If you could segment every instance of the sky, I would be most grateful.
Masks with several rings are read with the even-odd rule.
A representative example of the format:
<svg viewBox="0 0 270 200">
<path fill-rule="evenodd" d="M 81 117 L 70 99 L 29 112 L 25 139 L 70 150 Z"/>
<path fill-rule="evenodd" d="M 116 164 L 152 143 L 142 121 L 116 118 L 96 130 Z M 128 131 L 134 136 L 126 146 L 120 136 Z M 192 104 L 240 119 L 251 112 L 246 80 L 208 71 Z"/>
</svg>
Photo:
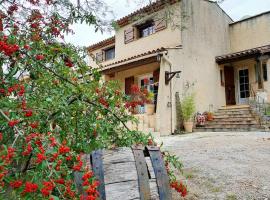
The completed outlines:
<svg viewBox="0 0 270 200">
<path fill-rule="evenodd" d="M 266 11 L 270 11 L 270 0 L 224 0 L 220 5 L 225 12 L 235 21 L 239 20 L 245 16 L 250 16 L 258 14 Z M 66 41 L 74 44 L 80 46 L 88 46 L 92 44 L 96 43 L 109 37 L 115 34 L 112 31 L 111 33 L 107 32 L 105 33 L 95 32 L 93 27 L 90 27 L 86 25 L 77 24 L 72 26 L 75 33 L 74 35 L 69 35 L 66 37 Z M 109 5 L 111 9 L 114 13 L 116 19 L 123 17 L 136 10 L 142 6 L 141 2 L 146 2 L 142 4 L 145 4 L 149 1 L 147 0 L 104 0 Z"/>
</svg>

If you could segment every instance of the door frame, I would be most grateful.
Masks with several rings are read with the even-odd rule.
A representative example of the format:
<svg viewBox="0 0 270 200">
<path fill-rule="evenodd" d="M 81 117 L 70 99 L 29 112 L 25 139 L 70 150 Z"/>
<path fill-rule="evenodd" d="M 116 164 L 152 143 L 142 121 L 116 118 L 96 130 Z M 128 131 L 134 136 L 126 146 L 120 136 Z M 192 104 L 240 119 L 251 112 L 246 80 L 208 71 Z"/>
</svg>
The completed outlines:
<svg viewBox="0 0 270 200">
<path fill-rule="evenodd" d="M 240 89 L 240 78 L 239 71 L 247 69 L 248 71 L 248 76 L 249 92 L 249 97 L 250 95 L 250 70 L 248 66 L 245 66 L 237 68 L 237 93 L 238 99 L 237 97 L 238 103 L 239 104 L 247 104 L 248 102 L 248 98 L 250 97 L 246 98 L 241 98 Z"/>
</svg>

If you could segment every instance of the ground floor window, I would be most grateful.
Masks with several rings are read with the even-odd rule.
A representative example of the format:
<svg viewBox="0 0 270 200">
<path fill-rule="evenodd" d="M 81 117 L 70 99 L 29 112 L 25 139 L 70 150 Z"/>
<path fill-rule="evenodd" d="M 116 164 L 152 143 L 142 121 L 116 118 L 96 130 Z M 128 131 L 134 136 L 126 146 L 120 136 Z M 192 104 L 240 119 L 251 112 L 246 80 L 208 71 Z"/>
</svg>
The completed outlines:
<svg viewBox="0 0 270 200">
<path fill-rule="evenodd" d="M 268 74 L 267 69 L 267 65 L 265 62 L 262 66 L 263 70 L 263 77 L 264 81 L 268 81 Z"/>
</svg>

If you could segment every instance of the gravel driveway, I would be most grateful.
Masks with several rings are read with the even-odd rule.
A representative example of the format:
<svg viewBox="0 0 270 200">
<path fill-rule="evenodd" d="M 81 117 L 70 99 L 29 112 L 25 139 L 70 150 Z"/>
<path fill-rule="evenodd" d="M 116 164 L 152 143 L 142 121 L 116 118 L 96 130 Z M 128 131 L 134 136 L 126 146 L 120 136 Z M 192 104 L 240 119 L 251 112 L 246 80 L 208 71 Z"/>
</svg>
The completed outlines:
<svg viewBox="0 0 270 200">
<path fill-rule="evenodd" d="M 177 136 L 163 137 L 158 139 L 164 141 L 164 149 L 168 150 L 180 157 L 184 164 L 184 175 L 187 179 L 187 183 L 190 193 L 185 199 L 211 200 L 215 199 L 220 200 L 234 200 L 238 199 L 243 200 L 270 200 L 270 132 L 264 133 L 256 133 L 248 132 L 234 133 L 196 133 Z"/>
</svg>

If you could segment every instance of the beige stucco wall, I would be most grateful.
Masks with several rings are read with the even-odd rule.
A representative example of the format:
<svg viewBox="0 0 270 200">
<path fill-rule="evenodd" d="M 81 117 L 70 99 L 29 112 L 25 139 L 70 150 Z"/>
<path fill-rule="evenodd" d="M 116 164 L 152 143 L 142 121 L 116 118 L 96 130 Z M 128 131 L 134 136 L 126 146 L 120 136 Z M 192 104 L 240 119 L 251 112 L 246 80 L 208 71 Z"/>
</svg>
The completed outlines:
<svg viewBox="0 0 270 200">
<path fill-rule="evenodd" d="M 232 52 L 236 52 L 240 51 L 270 44 L 270 13 L 263 15 L 245 20 L 234 24 L 230 25 L 231 50 Z"/>
<path fill-rule="evenodd" d="M 137 39 L 132 42 L 125 44 L 124 39 L 124 31 L 138 23 L 138 21 L 136 21 L 123 27 L 116 31 L 115 38 L 115 59 L 110 60 L 102 62 L 101 64 L 104 65 L 120 60 L 144 53 L 148 51 L 155 50 L 162 47 L 173 47 L 181 45 L 181 31 L 178 27 L 177 29 L 175 25 L 179 25 L 181 22 L 180 3 L 176 3 L 171 6 L 165 9 L 170 9 L 170 11 L 174 13 L 173 16 L 173 24 L 168 21 L 166 29 L 159 31 L 153 34 L 146 37 Z M 151 17 L 159 19 L 164 17 L 164 9 L 150 16 L 145 17 L 140 19 L 140 21 L 144 21 L 148 18 Z M 90 66 L 97 67 L 96 63 L 90 58 Z M 90 52 L 95 55 L 102 50 L 100 49 Z M 101 49 L 105 49 L 113 45 L 107 46 Z"/>
<path fill-rule="evenodd" d="M 138 22 L 134 22 L 134 23 L 128 25 L 124 27 L 123 27 L 116 32 L 116 60 L 124 58 L 133 56 L 139 54 L 162 47 L 174 47 L 178 45 L 181 45 L 181 30 L 179 29 L 175 29 L 172 24 L 172 23 L 167 22 L 167 28 L 163 30 L 157 32 L 149 36 L 142 38 L 140 38 L 134 41 L 127 44 L 124 43 L 124 31 L 131 27 Z M 180 17 L 180 5 L 181 4 L 177 3 L 171 6 L 175 16 L 175 23 L 179 23 Z M 164 11 L 159 11 L 155 17 L 160 18 L 164 16 Z"/>
<path fill-rule="evenodd" d="M 229 28 L 228 24 L 231 23 L 231 19 L 226 14 L 216 3 L 211 3 L 207 1 L 195 0 L 183 0 L 182 3 L 183 11 L 189 15 L 189 19 L 186 25 L 187 28 L 183 30 L 182 35 L 183 45 L 183 49 L 181 61 L 178 65 L 182 65 L 183 69 L 182 77 L 179 83 L 174 85 L 178 85 L 177 90 L 181 93 L 186 82 L 195 83 L 194 90 L 196 97 L 196 109 L 201 112 L 209 110 L 209 106 L 213 105 L 214 110 L 225 104 L 225 90 L 223 86 L 221 86 L 220 75 L 220 69 L 215 61 L 215 57 L 230 52 Z"/>
</svg>

